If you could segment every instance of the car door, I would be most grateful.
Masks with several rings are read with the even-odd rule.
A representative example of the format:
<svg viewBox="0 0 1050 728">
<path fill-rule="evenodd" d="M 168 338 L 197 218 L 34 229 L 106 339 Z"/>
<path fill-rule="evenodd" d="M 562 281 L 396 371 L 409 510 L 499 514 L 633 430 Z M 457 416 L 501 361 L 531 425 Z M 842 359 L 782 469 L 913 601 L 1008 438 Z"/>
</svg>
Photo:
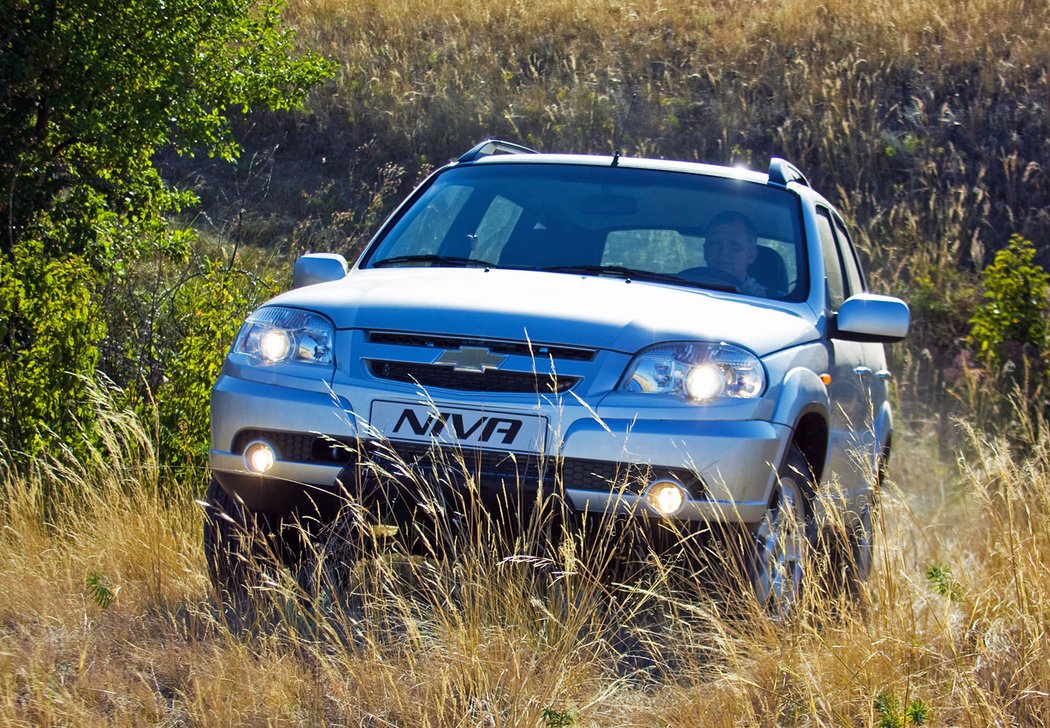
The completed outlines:
<svg viewBox="0 0 1050 728">
<path fill-rule="evenodd" d="M 861 291 L 853 289 L 864 286 L 858 269 L 847 271 L 832 212 L 829 208 L 817 206 L 817 218 L 825 275 L 827 315 L 831 337 L 829 343 L 831 383 L 828 388 L 831 402 L 829 430 L 830 448 L 829 466 L 832 478 L 838 484 L 825 495 L 840 495 L 848 502 L 853 502 L 866 486 L 866 454 L 872 438 L 865 433 L 870 430 L 871 412 L 870 382 L 871 369 L 864 343 L 835 337 L 833 324 L 836 311 L 848 297 Z"/>
<path fill-rule="evenodd" d="M 890 375 L 887 366 L 884 347 L 881 343 L 863 342 L 861 346 L 861 362 L 855 370 L 862 400 L 857 404 L 863 411 L 857 411 L 857 423 L 863 423 L 863 428 L 856 434 L 861 457 L 858 461 L 862 490 L 874 481 L 874 471 L 877 466 L 880 443 L 874 421 L 888 399 L 888 386 Z M 849 291 L 848 296 L 867 291 L 856 248 L 846 226 L 838 215 L 832 211 L 837 244 Z"/>
</svg>

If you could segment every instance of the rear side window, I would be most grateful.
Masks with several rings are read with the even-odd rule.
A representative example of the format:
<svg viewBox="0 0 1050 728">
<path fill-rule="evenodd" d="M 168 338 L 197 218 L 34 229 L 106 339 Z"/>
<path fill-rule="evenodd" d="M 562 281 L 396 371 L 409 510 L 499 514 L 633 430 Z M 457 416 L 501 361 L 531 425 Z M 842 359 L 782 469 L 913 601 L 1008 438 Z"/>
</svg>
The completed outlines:
<svg viewBox="0 0 1050 728">
<path fill-rule="evenodd" d="M 498 260 L 500 252 L 506 244 L 514 230 L 523 211 L 521 206 L 502 196 L 496 195 L 484 213 L 473 235 L 473 243 L 470 257 L 487 261 L 494 261 Z"/>
<path fill-rule="evenodd" d="M 406 213 L 400 222 L 405 232 L 391 243 L 387 257 L 410 255 L 436 254 L 449 235 L 454 223 L 461 214 L 472 191 L 470 187 L 459 185 L 447 185 L 431 188 L 424 194 L 423 198 Z"/>
</svg>

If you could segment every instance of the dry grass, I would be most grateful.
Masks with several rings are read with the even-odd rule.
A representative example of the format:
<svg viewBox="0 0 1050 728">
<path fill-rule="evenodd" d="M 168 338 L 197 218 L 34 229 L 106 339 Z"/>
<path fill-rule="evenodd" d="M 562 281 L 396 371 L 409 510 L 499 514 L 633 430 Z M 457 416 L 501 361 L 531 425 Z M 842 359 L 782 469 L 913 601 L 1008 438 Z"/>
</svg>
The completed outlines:
<svg viewBox="0 0 1050 728">
<path fill-rule="evenodd" d="M 631 578 L 608 576 L 603 543 L 583 542 L 544 559 L 506 559 L 483 530 L 445 560 L 385 559 L 356 571 L 342 593 L 310 601 L 277 570 L 258 597 L 263 616 L 251 630 L 229 628 L 209 591 L 199 544 L 200 514 L 189 488 L 159 487 L 148 434 L 133 419 L 104 407 L 108 438 L 96 461 L 77 464 L 60 458 L 26 478 L 5 477 L 0 529 L 0 724 L 403 725 L 903 725 L 905 708 L 937 725 L 1050 725 L 1050 443 L 1044 437 L 1025 458 L 1010 454 L 1003 444 L 975 436 L 961 469 L 938 460 L 932 443 L 915 434 L 904 435 L 885 496 L 875 576 L 855 604 L 812 590 L 799 617 L 777 626 L 750 609 L 728 609 L 666 561 L 655 561 Z M 114 597 L 106 607 L 99 585 Z"/>
<path fill-rule="evenodd" d="M 320 246 L 355 250 L 418 175 L 493 134 L 547 150 L 609 153 L 633 92 L 640 96 L 625 139 L 627 153 L 761 166 L 774 154 L 790 158 L 855 219 L 876 266 L 908 259 L 917 246 L 941 252 L 937 262 L 969 264 L 1003 245 L 1014 231 L 1038 240 L 1050 233 L 1046 98 L 1050 90 L 1050 10 L 1045 2 L 977 0 L 843 2 L 684 2 L 680 0 L 543 0 L 528 3 L 487 0 L 467 6 L 447 0 L 351 3 L 344 0 L 290 0 L 285 14 L 304 45 L 335 60 L 341 69 L 335 82 L 314 94 L 308 121 L 258 118 L 244 137 L 250 152 L 232 179 L 213 169 L 212 213 L 222 218 L 220 198 L 233 209 L 287 219 L 258 232 L 261 242 L 283 237 L 295 248 Z"/>
<path fill-rule="evenodd" d="M 995 439 L 969 436 L 961 463 L 943 463 L 932 432 L 901 433 L 885 496 L 875 576 L 855 604 L 812 590 L 798 619 L 777 626 L 748 609 L 729 610 L 670 561 L 656 560 L 632 579 L 609 578 L 606 543 L 598 540 L 544 559 L 511 559 L 480 537 L 444 560 L 381 559 L 358 571 L 342 597 L 305 601 L 288 575 L 269 569 L 272 580 L 259 594 L 261 622 L 247 631 L 228 626 L 204 575 L 197 483 L 173 483 L 158 467 L 151 432 L 100 398 L 105 439 L 88 463 L 59 454 L 24 478 L 4 471 L 0 531 L 0 724 L 403 725 L 904 725 L 906 708 L 938 725 L 1050 725 L 1050 439 L 1035 435 L 1023 457 Z M 1050 5 L 986 0 L 736 3 L 591 0 L 460 4 L 439 0 L 404 3 L 291 0 L 289 12 L 305 43 L 342 63 L 340 79 L 316 98 L 311 121 L 259 120 L 257 147 L 217 198 L 250 213 L 225 230 L 238 239 L 267 241 L 283 230 L 294 246 L 354 249 L 417 174 L 489 135 L 508 136 L 549 150 L 608 151 L 632 91 L 640 98 L 626 143 L 629 152 L 761 165 L 771 153 L 791 157 L 855 220 L 881 288 L 910 287 L 921 318 L 921 343 L 904 360 L 912 400 L 959 335 L 952 316 L 965 267 L 1018 230 L 1039 241 L 1049 233 Z"/>
<path fill-rule="evenodd" d="M 825 190 L 858 216 L 874 247 L 907 243 L 907 228 L 932 244 L 950 247 L 951 260 L 981 259 L 982 246 L 1000 247 L 1011 232 L 1044 233 L 1049 221 L 1029 203 L 1046 197 L 1045 100 L 1050 82 L 1050 9 L 1041 2 L 883 0 L 869 3 L 823 2 L 736 3 L 730 12 L 723 3 L 666 0 L 509 3 L 484 1 L 466 8 L 449 0 L 349 3 L 338 0 L 293 0 L 287 18 L 300 29 L 303 44 L 339 61 L 343 69 L 336 83 L 313 100 L 321 124 L 346 133 L 315 143 L 331 151 L 338 142 L 352 144 L 350 178 L 376 179 L 364 171 L 375 162 L 402 165 L 410 176 L 423 164 L 438 164 L 489 134 L 503 135 L 547 150 L 609 153 L 632 92 L 640 97 L 626 140 L 631 153 L 711 161 L 764 163 L 772 153 L 793 159 Z M 941 208 L 957 199 L 973 210 L 963 217 Z"/>
</svg>

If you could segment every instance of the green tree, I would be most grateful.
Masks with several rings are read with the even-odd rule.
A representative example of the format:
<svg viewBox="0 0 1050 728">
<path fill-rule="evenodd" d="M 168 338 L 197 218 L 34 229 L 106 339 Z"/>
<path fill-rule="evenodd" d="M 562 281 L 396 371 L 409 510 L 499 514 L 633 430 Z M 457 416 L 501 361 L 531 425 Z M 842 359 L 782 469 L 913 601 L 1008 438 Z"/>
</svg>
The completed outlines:
<svg viewBox="0 0 1050 728">
<path fill-rule="evenodd" d="M 159 148 L 172 147 L 182 154 L 207 154 L 233 160 L 240 151 L 232 133 L 231 117 L 254 108 L 287 109 L 300 107 L 309 88 L 331 73 L 330 65 L 314 55 L 295 53 L 293 31 L 281 24 L 279 0 L 6 0 L 0 7 L 0 378 L 0 438 L 11 448 L 32 454 L 45 446 L 49 437 L 67 438 L 73 433 L 72 416 L 81 416 L 79 374 L 93 374 L 105 330 L 100 318 L 102 290 L 124 274 L 129 263 L 147 254 L 185 255 L 188 235 L 170 225 L 170 216 L 196 201 L 192 194 L 166 187 L 152 161 Z"/>
<path fill-rule="evenodd" d="M 202 472 L 207 462 L 210 422 L 209 391 L 222 367 L 222 355 L 238 331 L 246 311 L 258 303 L 258 298 L 266 298 L 278 292 L 273 280 L 246 279 L 244 273 L 214 261 L 205 261 L 197 276 L 175 291 L 173 319 L 183 323 L 183 330 L 164 381 L 157 390 L 161 457 L 185 474 Z"/>
</svg>

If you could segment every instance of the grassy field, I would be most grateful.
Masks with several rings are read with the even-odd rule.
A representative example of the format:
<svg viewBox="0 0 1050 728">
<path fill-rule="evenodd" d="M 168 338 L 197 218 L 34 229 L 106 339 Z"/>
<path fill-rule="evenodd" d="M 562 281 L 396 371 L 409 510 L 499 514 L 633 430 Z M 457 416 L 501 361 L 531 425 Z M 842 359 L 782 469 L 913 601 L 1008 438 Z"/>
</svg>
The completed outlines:
<svg viewBox="0 0 1050 728">
<path fill-rule="evenodd" d="M 99 394 L 103 445 L 80 462 L 60 451 L 26 475 L 0 469 L 0 725 L 676 725 L 1050 725 L 1050 441 L 1043 427 L 1020 446 L 958 428 L 959 452 L 945 455 L 938 437 L 948 431 L 941 372 L 958 351 L 978 292 L 973 272 L 1016 231 L 1050 251 L 1050 4 L 1020 0 L 762 2 L 570 0 L 495 2 L 289 0 L 287 14 L 304 44 L 338 61 L 339 78 L 312 97 L 309 117 L 255 116 L 241 129 L 247 152 L 234 167 L 207 160 L 163 160 L 167 177 L 197 187 L 206 204 L 194 224 L 219 239 L 287 254 L 322 249 L 353 254 L 418 176 L 487 136 L 505 137 L 551 151 L 611 151 L 632 93 L 640 98 L 624 140 L 627 153 L 763 166 L 774 153 L 794 160 L 856 224 L 876 289 L 908 297 L 916 317 L 911 344 L 893 351 L 902 391 L 900 411 L 942 415 L 939 427 L 914 419 L 900 430 L 884 496 L 874 577 L 855 601 L 813 589 L 798 617 L 783 625 L 715 598 L 706 577 L 694 579 L 657 557 L 631 578 L 608 575 L 606 543 L 537 560 L 490 548 L 484 538 L 441 561 L 380 560 L 355 575 L 348 600 L 303 601 L 289 575 L 274 569 L 258 591 L 259 620 L 248 629 L 227 620 L 207 580 L 201 546 L 203 474 L 173 477 L 158 464 L 154 422 L 143 423 Z"/>
<path fill-rule="evenodd" d="M 498 552 L 482 537 L 442 561 L 376 560 L 350 580 L 351 598 L 309 602 L 297 597 L 289 576 L 271 568 L 258 593 L 259 620 L 246 629 L 225 619 L 208 584 L 200 545 L 201 509 L 194 501 L 195 483 L 162 484 L 148 433 L 139 422 L 103 403 L 107 454 L 79 464 L 58 457 L 28 479 L 6 475 L 0 526 L 0 719 L 3 725 L 397 725 L 401 726 L 574 725 L 1028 725 L 1050 725 L 1050 448 L 1044 436 L 1025 457 L 1011 455 L 1003 444 L 975 437 L 957 463 L 941 462 L 933 443 L 919 433 L 904 434 L 885 490 L 874 577 L 854 602 L 813 589 L 796 619 L 777 625 L 752 609 L 730 609 L 705 590 L 710 580 L 671 575 L 671 564 L 655 559 L 631 577 L 608 575 L 602 543 L 544 560 Z"/>
<path fill-rule="evenodd" d="M 249 215 L 271 214 L 273 229 L 255 230 L 261 240 L 355 248 L 400 192 L 428 168 L 443 163 L 489 135 L 499 136 L 550 151 L 611 153 L 633 93 L 639 99 L 623 139 L 626 153 L 763 166 L 774 153 L 793 160 L 863 227 L 872 259 L 922 243 L 952 262 L 971 262 L 1002 246 L 1012 232 L 1043 239 L 1050 227 L 1047 215 L 1050 119 L 1045 102 L 1050 88 L 1050 10 L 1044 2 L 985 0 L 822 2 L 735 3 L 730 13 L 722 3 L 673 0 L 541 0 L 533 3 L 479 2 L 466 11 L 450 0 L 350 3 L 339 0 L 290 0 L 285 17 L 300 30 L 300 43 L 339 63 L 337 79 L 313 94 L 308 118 L 254 118 L 243 136 L 250 149 L 235 171 L 193 164 L 211 201 L 246 207 Z"/>
</svg>

